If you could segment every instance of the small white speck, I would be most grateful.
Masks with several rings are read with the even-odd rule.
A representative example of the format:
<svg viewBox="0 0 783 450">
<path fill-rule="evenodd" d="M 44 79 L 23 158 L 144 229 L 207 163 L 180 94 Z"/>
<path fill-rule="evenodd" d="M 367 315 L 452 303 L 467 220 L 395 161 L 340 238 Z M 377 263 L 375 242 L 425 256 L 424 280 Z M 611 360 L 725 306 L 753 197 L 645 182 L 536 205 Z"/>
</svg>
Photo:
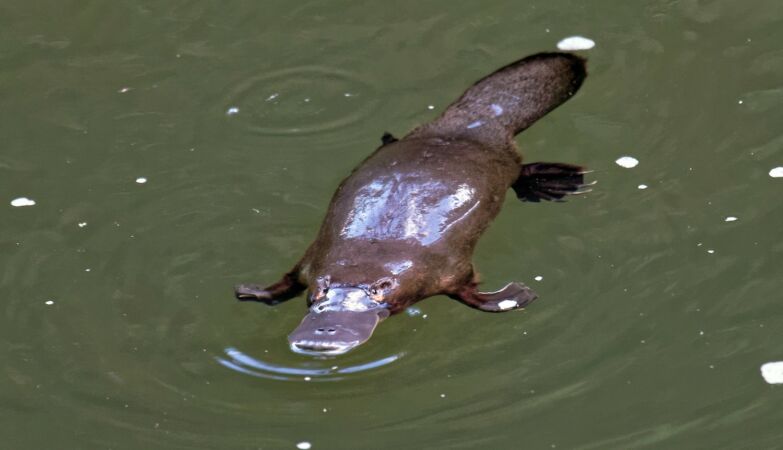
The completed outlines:
<svg viewBox="0 0 783 450">
<path fill-rule="evenodd" d="M 304 381 L 310 381 L 311 379 L 311 377 L 307 376 L 305 378 L 304 376 Z"/>
<path fill-rule="evenodd" d="M 428 315 L 426 314 L 422 315 L 423 320 L 424 319 L 427 319 Z"/>
<path fill-rule="evenodd" d="M 131 88 L 127 87 L 123 87 L 116 92 L 121 93 L 125 93 L 129 91 L 130 91 Z"/>
<path fill-rule="evenodd" d="M 643 190 L 647 189 L 648 187 L 648 186 L 644 184 L 640 184 L 639 186 L 638 184 L 638 189 Z"/>
<path fill-rule="evenodd" d="M 434 105 L 429 105 L 426 107 L 430 110 L 433 110 L 434 109 Z"/>
<path fill-rule="evenodd" d="M 467 125 L 467 126 L 468 129 L 472 129 L 481 126 L 483 123 L 480 121 L 476 121 Z"/>
<path fill-rule="evenodd" d="M 557 44 L 558 49 L 567 51 L 586 50 L 592 49 L 595 45 L 594 41 L 588 38 L 580 36 L 572 36 L 560 40 Z"/>
<path fill-rule="evenodd" d="M 48 305 L 53 305 L 54 303 L 54 301 L 52 300 L 49 300 L 45 301 L 45 304 Z"/>
<path fill-rule="evenodd" d="M 708 249 L 707 252 L 707 253 L 712 254 L 716 253 L 714 252 L 716 251 L 712 249 Z"/>
<path fill-rule="evenodd" d="M 514 300 L 504 300 L 500 302 L 499 301 L 498 306 L 501 310 L 505 310 L 513 308 L 517 306 L 518 302 Z"/>
<path fill-rule="evenodd" d="M 639 163 L 639 162 L 636 158 L 629 156 L 622 156 L 615 161 L 617 165 L 618 165 L 625 168 L 631 168 L 636 167 Z"/>
<path fill-rule="evenodd" d="M 87 222 L 80 222 L 77 224 L 79 228 L 83 228 L 87 226 Z"/>
<path fill-rule="evenodd" d="M 441 398 L 445 398 L 446 396 L 446 394 L 440 394 L 440 396 Z"/>
<path fill-rule="evenodd" d="M 738 220 L 738 218 L 734 216 L 729 216 L 724 219 L 725 222 L 733 222 Z"/>
<path fill-rule="evenodd" d="M 296 444 L 296 447 L 301 450 L 307 450 L 311 448 L 311 443 L 304 441 Z"/>
<path fill-rule="evenodd" d="M 703 335 L 702 336 L 704 335 L 704 331 L 699 331 L 699 335 Z"/>
<path fill-rule="evenodd" d="M 304 98 L 304 100 L 302 100 L 306 103 L 308 103 L 312 100 L 309 98 Z"/>
<path fill-rule="evenodd" d="M 698 244 L 697 242 L 697 247 L 700 247 L 704 244 L 700 242 Z"/>
<path fill-rule="evenodd" d="M 11 206 L 17 207 L 32 206 L 36 204 L 37 203 L 33 200 L 25 197 L 21 197 L 15 199 L 10 202 Z"/>
<path fill-rule="evenodd" d="M 345 96 L 343 97 L 351 97 L 355 94 L 353 94 L 349 92 L 345 92 L 343 95 Z"/>
<path fill-rule="evenodd" d="M 235 115 L 239 113 L 239 108 L 237 107 L 231 106 L 233 107 L 229 107 L 226 112 L 227 115 Z"/>
<path fill-rule="evenodd" d="M 534 277 L 534 280 L 538 281 L 542 281 L 544 277 L 539 275 Z"/>
<path fill-rule="evenodd" d="M 761 372 L 763 377 L 767 383 L 772 384 L 783 384 L 783 361 L 779 361 L 775 362 L 770 362 L 766 363 L 761 366 Z"/>
<path fill-rule="evenodd" d="M 270 101 L 276 99 L 279 95 L 279 93 L 274 93 L 267 97 L 265 101 Z"/>
<path fill-rule="evenodd" d="M 91 272 L 91 269 L 89 268 L 87 268 L 83 271 L 87 272 Z"/>
<path fill-rule="evenodd" d="M 147 182 L 147 178 L 143 177 L 138 177 L 135 181 L 136 183 L 141 184 L 145 184 Z"/>
<path fill-rule="evenodd" d="M 769 176 L 775 178 L 782 178 L 783 176 L 783 167 L 776 167 L 772 169 L 771 169 L 769 173 Z"/>
<path fill-rule="evenodd" d="M 738 104 L 743 104 L 743 100 L 738 100 Z"/>
</svg>

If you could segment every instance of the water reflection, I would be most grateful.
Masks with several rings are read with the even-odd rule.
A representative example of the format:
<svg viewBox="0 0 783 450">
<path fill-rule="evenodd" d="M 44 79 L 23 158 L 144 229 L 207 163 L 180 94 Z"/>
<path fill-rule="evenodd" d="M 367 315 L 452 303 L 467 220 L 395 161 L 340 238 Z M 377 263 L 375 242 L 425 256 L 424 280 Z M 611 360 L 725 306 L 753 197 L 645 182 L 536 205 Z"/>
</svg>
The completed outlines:
<svg viewBox="0 0 783 450">
<path fill-rule="evenodd" d="M 327 367 L 293 367 L 280 365 L 264 361 L 248 355 L 233 347 L 223 349 L 227 357 L 217 356 L 216 361 L 223 366 L 241 373 L 263 378 L 287 381 L 291 380 L 320 381 L 338 381 L 344 378 L 341 375 L 358 373 L 375 369 L 391 364 L 403 357 L 403 352 L 365 363 L 342 367 L 331 365 Z M 316 364 L 316 361 L 309 361 L 308 365 Z M 319 362 L 326 364 L 330 360 L 324 360 Z"/>
</svg>

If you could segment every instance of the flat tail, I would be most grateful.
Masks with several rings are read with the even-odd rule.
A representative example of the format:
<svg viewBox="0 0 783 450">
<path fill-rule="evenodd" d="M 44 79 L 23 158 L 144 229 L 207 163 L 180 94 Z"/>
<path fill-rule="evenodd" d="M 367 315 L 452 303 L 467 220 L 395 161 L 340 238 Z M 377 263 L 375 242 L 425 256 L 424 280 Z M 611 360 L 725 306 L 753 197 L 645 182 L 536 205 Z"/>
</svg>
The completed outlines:
<svg viewBox="0 0 783 450">
<path fill-rule="evenodd" d="M 465 136 L 485 143 L 506 142 L 567 100 L 577 92 L 587 75 L 585 59 L 572 54 L 552 52 L 535 54 L 510 64 L 479 80 L 444 111 L 442 115 L 433 121 L 418 128 L 409 134 L 410 137 L 425 136 Z"/>
</svg>

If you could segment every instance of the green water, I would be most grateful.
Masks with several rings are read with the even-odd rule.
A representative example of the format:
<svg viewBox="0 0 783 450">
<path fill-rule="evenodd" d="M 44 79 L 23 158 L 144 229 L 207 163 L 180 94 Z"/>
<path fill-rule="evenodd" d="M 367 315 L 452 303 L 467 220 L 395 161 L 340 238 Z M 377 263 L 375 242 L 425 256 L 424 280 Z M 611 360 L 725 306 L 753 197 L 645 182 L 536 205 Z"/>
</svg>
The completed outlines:
<svg viewBox="0 0 783 450">
<path fill-rule="evenodd" d="M 306 441 L 315 449 L 481 448 L 578 449 L 783 449 L 783 387 L 767 384 L 758 370 L 763 363 L 782 360 L 783 181 L 768 174 L 783 163 L 783 13 L 779 1 L 574 1 L 390 2 L 3 1 L 0 10 L 0 449 L 291 449 Z M 322 360 L 290 353 L 285 338 L 305 313 L 302 298 L 273 308 L 233 301 L 233 283 L 274 281 L 296 261 L 316 232 L 332 191 L 351 168 L 377 146 L 384 131 L 400 134 L 431 118 L 475 79 L 526 54 L 553 49 L 560 39 L 579 33 L 597 44 L 588 53 L 590 74 L 579 95 L 518 138 L 527 160 L 577 162 L 595 170 L 596 192 L 563 204 L 521 204 L 511 198 L 480 244 L 475 260 L 490 289 L 516 279 L 532 286 L 541 298 L 524 312 L 495 315 L 478 312 L 443 297 L 419 302 L 420 314 L 401 314 L 383 323 L 368 344 L 345 356 Z M 624 154 L 640 160 L 632 170 L 614 164 Z M 18 196 L 35 200 L 35 206 L 11 207 Z"/>
</svg>

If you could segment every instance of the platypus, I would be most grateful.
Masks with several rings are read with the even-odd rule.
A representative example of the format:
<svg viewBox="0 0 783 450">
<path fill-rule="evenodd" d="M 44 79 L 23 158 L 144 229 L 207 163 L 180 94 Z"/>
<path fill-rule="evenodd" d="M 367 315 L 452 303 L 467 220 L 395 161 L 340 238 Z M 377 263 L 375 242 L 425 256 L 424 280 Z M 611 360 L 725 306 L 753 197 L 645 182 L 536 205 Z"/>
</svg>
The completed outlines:
<svg viewBox="0 0 783 450">
<path fill-rule="evenodd" d="M 354 169 L 339 185 L 330 203 L 318 235 L 297 264 L 277 282 L 266 287 L 248 284 L 235 286 L 236 298 L 274 305 L 295 297 L 307 289 L 308 313 L 288 338 L 291 349 L 302 354 L 333 355 L 344 353 L 367 341 L 380 321 L 430 296 L 444 295 L 485 312 L 504 312 L 526 307 L 538 296 L 523 283 L 513 282 L 494 292 L 479 291 L 477 274 L 471 260 L 478 239 L 501 210 L 507 190 L 512 189 L 520 200 L 528 202 L 560 201 L 568 195 L 588 192 L 583 166 L 561 163 L 523 163 L 513 137 L 575 94 L 586 77 L 585 59 L 566 53 L 538 53 L 509 64 L 473 84 L 437 118 L 416 128 L 400 139 L 384 133 L 381 146 Z"/>
</svg>

